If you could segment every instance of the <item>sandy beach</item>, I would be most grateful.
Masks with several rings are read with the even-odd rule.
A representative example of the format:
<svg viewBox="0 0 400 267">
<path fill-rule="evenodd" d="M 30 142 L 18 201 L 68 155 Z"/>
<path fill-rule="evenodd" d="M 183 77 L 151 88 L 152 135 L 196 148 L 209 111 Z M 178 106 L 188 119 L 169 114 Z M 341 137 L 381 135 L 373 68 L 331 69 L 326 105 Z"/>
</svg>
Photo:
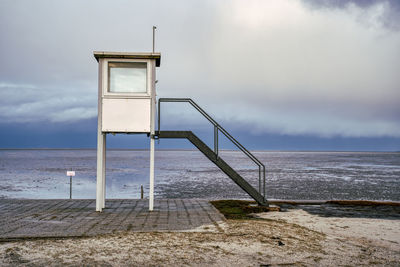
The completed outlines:
<svg viewBox="0 0 400 267">
<path fill-rule="evenodd" d="M 398 266 L 400 262 L 400 220 L 385 216 L 381 218 L 358 216 L 324 216 L 309 210 L 309 206 L 292 206 L 279 211 L 253 214 L 253 218 L 235 220 L 229 219 L 218 225 L 203 226 L 199 229 L 182 232 L 152 232 L 148 233 L 132 232 L 119 232 L 114 234 L 84 238 L 44 239 L 4 242 L 0 244 L 0 266 L 21 266 L 74 266 L 78 265 L 93 266 L 211 266 L 319 266 L 369 266 L 373 265 Z"/>
</svg>

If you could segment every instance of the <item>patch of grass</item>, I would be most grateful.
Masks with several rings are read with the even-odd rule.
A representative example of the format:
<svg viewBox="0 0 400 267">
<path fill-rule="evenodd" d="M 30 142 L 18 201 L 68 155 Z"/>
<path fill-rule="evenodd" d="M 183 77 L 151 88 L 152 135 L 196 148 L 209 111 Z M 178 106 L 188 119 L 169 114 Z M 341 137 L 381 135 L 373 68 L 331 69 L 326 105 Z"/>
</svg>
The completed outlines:
<svg viewBox="0 0 400 267">
<path fill-rule="evenodd" d="M 248 215 L 252 213 L 266 212 L 271 211 L 271 208 L 263 206 L 257 206 L 255 201 L 237 200 L 218 200 L 209 202 L 216 208 L 228 219 L 245 219 L 254 218 L 251 216 Z M 273 209 L 276 210 L 276 208 Z"/>
</svg>

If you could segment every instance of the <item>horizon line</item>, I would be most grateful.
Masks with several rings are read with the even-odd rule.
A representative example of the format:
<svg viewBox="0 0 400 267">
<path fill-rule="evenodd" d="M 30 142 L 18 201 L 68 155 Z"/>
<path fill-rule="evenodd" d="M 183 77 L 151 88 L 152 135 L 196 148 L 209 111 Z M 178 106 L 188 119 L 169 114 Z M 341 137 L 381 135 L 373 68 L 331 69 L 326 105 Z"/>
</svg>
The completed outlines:
<svg viewBox="0 0 400 267">
<path fill-rule="evenodd" d="M 400 151 L 394 150 L 294 150 L 296 149 L 290 150 L 272 150 L 265 149 L 261 150 L 249 150 L 255 152 L 343 152 L 366 153 L 400 153 Z M 59 148 L 0 148 L 0 151 L 5 151 L 9 150 L 11 151 L 32 150 L 41 150 L 45 151 L 58 150 L 97 150 L 97 148 L 64 148 Z M 149 151 L 149 148 L 107 148 L 107 150 L 120 151 Z M 198 149 L 192 148 L 160 148 L 155 150 L 164 151 L 198 151 Z M 221 149 L 218 151 L 241 151 L 238 149 Z"/>
</svg>

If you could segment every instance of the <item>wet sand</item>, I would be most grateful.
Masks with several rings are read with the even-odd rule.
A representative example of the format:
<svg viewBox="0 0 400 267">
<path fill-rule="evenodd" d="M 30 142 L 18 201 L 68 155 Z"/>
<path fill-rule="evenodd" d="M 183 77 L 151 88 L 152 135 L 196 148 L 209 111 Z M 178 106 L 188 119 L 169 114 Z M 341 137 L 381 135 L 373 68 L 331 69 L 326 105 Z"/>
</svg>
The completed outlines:
<svg viewBox="0 0 400 267">
<path fill-rule="evenodd" d="M 203 226 L 202 232 L 158 232 L 142 233 L 125 231 L 113 234 L 86 238 L 79 238 L 28 240 L 0 243 L 0 266 L 29 265 L 42 265 L 133 266 L 157 266 L 161 265 L 172 266 L 186 265 L 193 266 L 283 266 L 287 265 L 302 266 L 316 265 L 321 266 L 368 266 L 375 265 L 398 266 L 400 262 L 400 223 L 398 207 L 390 207 L 377 208 L 354 206 L 326 205 L 291 205 L 283 204 L 281 212 L 272 212 L 253 214 L 258 219 L 228 220 L 217 229 L 211 227 Z"/>
</svg>

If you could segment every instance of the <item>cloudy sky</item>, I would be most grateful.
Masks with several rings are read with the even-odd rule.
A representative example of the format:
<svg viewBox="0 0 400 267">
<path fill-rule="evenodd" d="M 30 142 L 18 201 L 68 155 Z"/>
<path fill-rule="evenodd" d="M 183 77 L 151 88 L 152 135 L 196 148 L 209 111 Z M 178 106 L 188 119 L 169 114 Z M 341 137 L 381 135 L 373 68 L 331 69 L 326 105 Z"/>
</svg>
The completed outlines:
<svg viewBox="0 0 400 267">
<path fill-rule="evenodd" d="M 400 150 L 400 1 L 328 1 L 306 0 L 232 1 L 15 1 L 1 0 L 0 5 L 0 147 L 96 147 L 97 87 L 97 64 L 92 51 L 120 51 L 139 52 L 152 50 L 152 25 L 157 25 L 156 50 L 162 53 L 161 67 L 157 71 L 157 92 L 159 97 L 191 97 L 219 122 L 253 149 Z M 204 121 L 184 106 L 171 105 L 165 108 L 165 124 L 175 129 L 187 125 L 200 131 L 206 127 Z M 127 136 L 113 139 L 111 145 L 124 146 L 128 141 Z"/>
</svg>

